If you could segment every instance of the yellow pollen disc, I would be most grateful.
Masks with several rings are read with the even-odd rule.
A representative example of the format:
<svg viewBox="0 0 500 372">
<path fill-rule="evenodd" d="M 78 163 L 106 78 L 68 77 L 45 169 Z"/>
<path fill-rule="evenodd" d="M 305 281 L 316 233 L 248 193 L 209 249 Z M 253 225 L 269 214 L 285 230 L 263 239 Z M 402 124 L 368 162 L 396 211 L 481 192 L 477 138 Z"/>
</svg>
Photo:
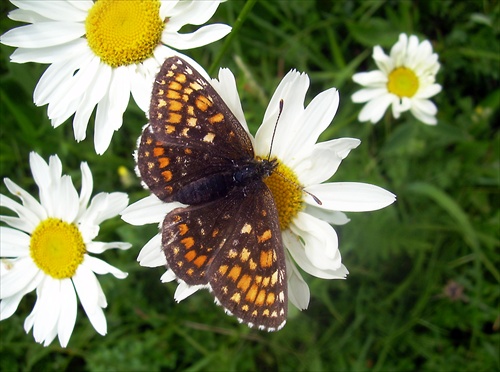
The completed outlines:
<svg viewBox="0 0 500 372">
<path fill-rule="evenodd" d="M 388 79 L 387 88 L 389 92 L 394 94 L 401 98 L 404 97 L 413 97 L 417 91 L 419 87 L 419 80 L 415 73 L 410 69 L 404 67 L 400 67 L 395 69 L 389 74 Z"/>
<path fill-rule="evenodd" d="M 264 179 L 264 181 L 271 191 L 278 210 L 280 225 L 282 231 L 288 228 L 293 219 L 303 208 L 303 193 L 302 188 L 295 173 L 288 167 L 279 161 L 278 165 L 272 174 L 268 177 Z"/>
<path fill-rule="evenodd" d="M 152 56 L 155 48 L 160 42 L 165 24 L 159 15 L 160 1 L 156 0 L 134 1 L 110 0 L 98 0 L 91 8 L 85 22 L 86 34 L 88 45 L 96 55 L 100 57 L 102 61 L 113 67 L 139 63 Z"/>
<path fill-rule="evenodd" d="M 83 261 L 86 251 L 86 247 L 81 234 L 76 225 L 68 223 L 56 218 L 49 218 L 44 220 L 36 227 L 31 236 L 30 245 L 30 255 L 37 266 L 48 275 L 56 279 L 61 279 L 73 277 L 78 267 Z"/>
</svg>

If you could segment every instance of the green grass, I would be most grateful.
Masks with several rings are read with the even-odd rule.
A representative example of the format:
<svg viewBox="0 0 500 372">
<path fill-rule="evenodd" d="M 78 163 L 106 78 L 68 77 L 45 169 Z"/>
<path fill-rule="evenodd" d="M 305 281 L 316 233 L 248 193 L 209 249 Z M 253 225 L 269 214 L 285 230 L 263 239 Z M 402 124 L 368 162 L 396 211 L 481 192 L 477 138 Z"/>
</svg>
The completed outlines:
<svg viewBox="0 0 500 372">
<path fill-rule="evenodd" d="M 500 67 L 500 7 L 498 1 L 261 1 L 254 4 L 231 0 L 221 5 L 211 23 L 221 22 L 236 26 L 233 34 L 214 44 L 187 52 L 215 76 L 219 67 L 229 67 L 235 74 L 246 118 L 253 132 L 257 129 L 272 93 L 284 74 L 293 68 L 308 73 L 312 81 L 307 100 L 329 87 L 338 87 L 341 101 L 336 118 L 320 139 L 355 137 L 363 141 L 342 164 L 332 180 L 373 183 L 398 194 L 397 203 L 378 212 L 350 213 L 351 223 L 337 228 L 343 261 L 351 273 L 345 281 L 326 281 L 304 274 L 311 290 L 311 303 L 307 311 L 291 310 L 286 328 L 273 334 L 248 329 L 215 305 L 209 292 L 201 291 L 178 304 L 172 299 L 176 285 L 159 283 L 163 268 L 145 269 L 136 264 L 137 253 L 157 231 L 156 226 L 132 227 L 117 218 L 103 224 L 98 239 L 130 241 L 134 247 L 126 252 L 106 252 L 103 259 L 129 273 L 127 280 L 117 280 L 108 275 L 100 278 L 109 303 L 106 313 L 109 333 L 103 338 L 94 331 L 81 307 L 74 333 L 66 350 L 59 347 L 57 340 L 46 348 L 34 342 L 32 334 L 26 335 L 22 324 L 34 305 L 35 293 L 25 296 L 14 316 L 0 323 L 0 370 L 23 370 L 122 371 L 189 370 L 401 371 L 406 370 L 449 371 L 500 371 L 500 194 L 499 81 Z M 111 146 L 102 157 L 94 153 L 92 123 L 83 142 L 75 143 L 70 122 L 54 130 L 46 117 L 46 107 L 34 107 L 31 93 L 46 66 L 31 63 L 19 65 L 8 62 L 13 48 L 0 46 L 0 93 L 1 101 L 0 142 L 0 174 L 36 194 L 28 163 L 29 152 L 35 150 L 46 159 L 55 152 L 62 158 L 64 169 L 79 184 L 79 163 L 87 160 L 95 178 L 95 192 L 126 191 L 133 202 L 147 195 L 134 174 L 132 153 L 146 118 L 133 103 L 126 112 L 122 129 L 114 135 Z M 352 103 L 349 96 L 359 88 L 350 78 L 354 72 L 373 69 L 372 46 L 379 44 L 388 52 L 401 32 L 412 33 L 431 41 L 442 66 L 437 78 L 444 90 L 433 99 L 439 108 L 437 127 L 425 126 L 406 112 L 399 121 L 387 116 L 378 124 L 360 123 L 355 119 L 361 107 Z M 1 33 L 20 25 L 5 18 L 8 4 L 2 4 Z M 118 167 L 129 169 L 129 179 L 119 178 Z M 464 290 L 454 297 L 447 290 L 451 285 Z M 8 193 L 3 183 L 0 192 Z"/>
</svg>

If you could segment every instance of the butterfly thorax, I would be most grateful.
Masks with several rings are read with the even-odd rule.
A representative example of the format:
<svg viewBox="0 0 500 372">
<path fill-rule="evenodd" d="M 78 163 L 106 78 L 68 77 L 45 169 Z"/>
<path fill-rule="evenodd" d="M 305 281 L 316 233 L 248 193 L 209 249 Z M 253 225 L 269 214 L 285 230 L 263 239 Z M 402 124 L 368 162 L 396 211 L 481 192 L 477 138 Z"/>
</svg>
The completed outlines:
<svg viewBox="0 0 500 372">
<path fill-rule="evenodd" d="M 184 204 L 195 205 L 210 202 L 226 196 L 235 188 L 242 188 L 247 186 L 256 181 L 260 181 L 269 176 L 277 166 L 277 161 L 264 159 L 260 160 L 253 159 L 243 162 L 239 161 L 235 161 L 232 168 L 225 171 L 212 174 L 201 178 L 185 186 L 177 192 L 174 198 L 175 200 Z"/>
</svg>

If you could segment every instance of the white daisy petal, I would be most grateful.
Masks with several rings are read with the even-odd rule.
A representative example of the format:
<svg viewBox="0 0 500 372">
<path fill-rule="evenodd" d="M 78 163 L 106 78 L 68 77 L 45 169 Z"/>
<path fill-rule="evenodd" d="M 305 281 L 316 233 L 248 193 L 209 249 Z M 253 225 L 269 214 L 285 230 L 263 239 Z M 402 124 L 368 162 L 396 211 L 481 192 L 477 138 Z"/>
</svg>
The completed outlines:
<svg viewBox="0 0 500 372">
<path fill-rule="evenodd" d="M 0 206 L 7 208 L 14 212 L 18 215 L 20 220 L 23 224 L 22 230 L 29 232 L 33 231 L 38 224 L 39 220 L 38 216 L 29 209 L 18 203 L 6 196 L 0 193 Z"/>
<path fill-rule="evenodd" d="M 128 104 L 130 96 L 130 83 L 128 77 L 128 69 L 124 67 L 112 70 L 111 80 L 107 94 L 103 98 L 99 103 L 97 107 L 96 118 L 96 123 L 94 141 L 97 154 L 103 154 L 109 146 L 113 133 L 122 127 L 123 120 L 123 114 Z"/>
<path fill-rule="evenodd" d="M 116 242 L 110 242 L 108 243 L 92 241 L 92 242 L 87 243 L 86 248 L 89 253 L 99 254 L 110 249 L 116 249 L 125 250 L 129 249 L 132 245 L 130 243 Z"/>
<path fill-rule="evenodd" d="M 373 71 L 358 73 L 354 74 L 352 78 L 354 82 L 364 86 L 373 86 L 377 87 L 382 88 L 387 84 L 388 79 L 386 74 L 378 70 Z"/>
<path fill-rule="evenodd" d="M 82 61 L 69 58 L 66 60 L 57 61 L 50 65 L 42 75 L 34 91 L 34 103 L 39 106 L 41 106 L 51 102 L 53 97 L 59 98 L 61 96 L 71 88 L 71 79 L 75 70 L 82 64 Z M 60 93 L 62 90 L 63 94 Z"/>
<path fill-rule="evenodd" d="M 379 46 L 375 46 L 373 50 L 373 52 L 372 56 L 377 66 L 383 73 L 387 74 L 394 69 L 395 65 L 395 61 L 388 56 L 387 56 Z"/>
<path fill-rule="evenodd" d="M 358 120 L 362 122 L 367 121 L 371 121 L 372 123 L 376 123 L 381 119 L 388 107 L 390 105 L 398 99 L 394 96 L 386 93 L 383 95 L 375 98 L 367 103 L 363 108 L 359 114 Z"/>
<path fill-rule="evenodd" d="M 290 227 L 290 229 L 296 236 L 301 238 L 300 241 L 303 246 L 302 248 L 309 262 L 317 268 L 324 270 L 335 270 L 339 268 L 341 263 L 340 254 L 338 250 L 338 238 L 335 231 L 329 224 L 303 212 L 299 212 Z M 297 261 L 296 252 L 291 252 L 296 262 L 302 267 L 302 262 Z"/>
<path fill-rule="evenodd" d="M 174 298 L 176 302 L 180 302 L 191 295 L 204 287 L 205 286 L 200 286 L 196 285 L 192 286 L 187 285 L 184 281 L 180 281 L 178 286 L 174 294 Z"/>
<path fill-rule="evenodd" d="M 94 273 L 102 275 L 110 273 L 117 278 L 122 279 L 127 278 L 128 274 L 110 265 L 104 261 L 99 259 L 95 257 L 89 256 L 87 255 L 85 258 L 86 262 L 85 263 Z"/>
<path fill-rule="evenodd" d="M 29 233 L 33 230 L 33 226 L 31 224 L 27 223 L 25 219 L 17 217 L 4 216 L 0 215 L 0 221 L 5 223 L 12 227 Z"/>
<path fill-rule="evenodd" d="M 71 177 L 65 175 L 61 179 L 59 186 L 52 194 L 53 198 L 52 204 L 55 206 L 53 214 L 53 217 L 57 217 L 67 222 L 74 222 L 79 211 L 79 197 L 77 192 L 72 182 Z"/>
<path fill-rule="evenodd" d="M 18 307 L 20 302 L 24 296 L 25 294 L 21 292 L 7 298 L 3 298 L 0 302 L 0 321 L 3 320 L 7 319 L 12 315 L 14 314 Z"/>
<path fill-rule="evenodd" d="M 73 6 L 71 2 L 52 1 L 44 0 L 43 5 L 36 1 L 22 1 L 19 0 L 15 1 L 10 1 L 16 6 L 23 10 L 35 12 L 48 19 L 63 21 L 68 21 L 81 22 L 85 21 L 87 14 L 83 9 L 79 9 Z"/>
<path fill-rule="evenodd" d="M 236 82 L 234 76 L 230 70 L 226 68 L 222 68 L 219 70 L 218 81 L 216 78 L 211 80 L 212 85 L 217 92 L 221 97 L 228 107 L 248 133 L 249 131 L 243 111 L 240 98 L 237 89 Z"/>
<path fill-rule="evenodd" d="M 304 250 L 299 238 L 289 230 L 283 231 L 283 242 L 288 251 L 291 255 L 296 263 L 306 272 L 311 275 L 324 279 L 345 279 L 347 272 L 343 264 L 336 268 L 328 268 L 322 269 L 315 266 L 309 259 Z"/>
<path fill-rule="evenodd" d="M 165 283 L 173 281 L 176 279 L 176 275 L 175 274 L 172 270 L 168 269 L 161 277 L 160 279 L 162 283 Z"/>
<path fill-rule="evenodd" d="M 1 299 L 16 295 L 16 293 L 21 292 L 30 285 L 31 282 L 36 280 L 38 269 L 29 257 L 25 257 L 15 261 L 15 263 L 7 274 L 2 275 L 0 286 L 1 289 L 0 294 Z"/>
<path fill-rule="evenodd" d="M 24 257 L 29 256 L 29 252 L 30 236 L 21 231 L 1 226 L 0 227 L 0 235 L 1 239 L 0 252 L 0 257 Z"/>
<path fill-rule="evenodd" d="M 289 148 L 288 138 L 296 138 L 296 134 L 304 123 L 297 120 L 304 110 L 304 101 L 309 85 L 309 79 L 307 75 L 292 70 L 282 79 L 269 103 L 265 113 L 263 121 L 256 134 L 255 139 L 255 152 L 258 154 L 267 154 L 270 148 L 272 135 L 274 131 L 279 110 L 281 100 L 283 100 L 283 108 L 279 121 L 287 125 L 279 125 L 276 129 L 276 135 L 273 144 L 273 154 L 279 158 L 283 158 Z"/>
<path fill-rule="evenodd" d="M 300 273 L 292 261 L 287 252 L 285 258 L 287 270 L 287 278 L 289 291 L 288 292 L 290 302 L 300 310 L 304 310 L 307 309 L 310 299 L 310 292 L 309 288 L 307 284 L 303 279 Z"/>
<path fill-rule="evenodd" d="M 352 101 L 356 103 L 362 103 L 367 102 L 380 96 L 385 95 L 387 94 L 387 90 L 384 86 L 383 88 L 372 88 L 362 89 L 354 93 L 351 97 Z"/>
<path fill-rule="evenodd" d="M 177 33 L 173 34 L 165 32 L 162 37 L 162 42 L 176 49 L 183 50 L 192 49 L 212 43 L 221 39 L 227 35 L 231 31 L 231 27 L 223 24 L 212 24 L 200 28 L 193 33 L 185 34 L 181 34 Z"/>
<path fill-rule="evenodd" d="M 183 205 L 179 203 L 165 203 L 160 200 L 154 195 L 151 195 L 131 204 L 121 212 L 121 218 L 126 222 L 133 225 L 141 225 L 161 222 L 167 213 L 176 208 Z"/>
<path fill-rule="evenodd" d="M 422 99 L 426 99 L 431 97 L 437 94 L 442 91 L 442 86 L 438 84 L 431 84 L 418 92 L 416 96 L 416 98 Z"/>
<path fill-rule="evenodd" d="M 10 57 L 11 62 L 18 63 L 35 62 L 45 64 L 54 62 L 58 62 L 63 59 L 67 59 L 70 56 L 78 53 L 86 43 L 84 39 L 76 39 L 64 44 L 42 48 L 16 49 Z"/>
<path fill-rule="evenodd" d="M 41 189 L 47 189 L 50 187 L 51 181 L 48 164 L 45 162 L 41 156 L 34 152 L 31 152 L 29 157 L 30 161 L 30 165 L 33 177 L 40 190 Z M 43 206 L 43 200 L 42 203 Z"/>
<path fill-rule="evenodd" d="M 90 269 L 86 268 L 85 265 L 81 265 L 72 279 L 77 293 L 85 312 L 94 328 L 99 334 L 104 335 L 107 333 L 107 325 L 105 317 L 101 307 L 99 305 L 97 300 L 99 291 L 99 287 L 97 279 Z"/>
<path fill-rule="evenodd" d="M 79 210 L 77 218 L 79 218 L 84 212 L 90 200 L 93 188 L 93 179 L 92 174 L 88 165 L 86 162 L 82 162 L 80 167 L 82 175 L 81 184 L 81 189 L 79 199 Z"/>
<path fill-rule="evenodd" d="M 23 48 L 38 48 L 64 44 L 82 36 L 85 34 L 85 28 L 83 24 L 69 22 L 59 21 L 57 22 L 47 22 L 35 23 L 30 25 L 18 27 L 7 32 L 0 37 L 0 42 L 6 45 Z"/>
<path fill-rule="evenodd" d="M 45 219 L 47 215 L 45 210 L 42 206 L 36 199 L 23 189 L 9 179 L 5 177 L 4 182 L 7 188 L 11 194 L 18 196 L 21 200 L 24 206 L 37 216 L 39 220 Z"/>
<path fill-rule="evenodd" d="M 295 119 L 302 123 L 293 137 L 289 136 L 289 142 L 288 153 L 279 159 L 294 167 L 293 159 L 297 157 L 297 149 L 300 149 L 299 153 L 307 152 L 316 142 L 320 135 L 331 123 L 336 113 L 339 103 L 339 96 L 338 92 L 334 87 L 318 94 L 309 104 L 305 109 L 300 117 Z"/>
<path fill-rule="evenodd" d="M 91 82 L 90 86 L 82 97 L 81 101 L 78 106 L 73 123 L 75 138 L 78 142 L 82 140 L 86 137 L 86 132 L 88 121 L 96 105 L 100 103 L 108 90 L 111 78 L 112 69 L 98 60 L 97 58 L 93 58 L 92 64 L 95 68 L 92 72 L 90 80 Z M 96 127 L 95 129 L 96 133 L 94 138 L 100 134 L 97 134 L 98 128 L 97 113 L 96 116 Z"/>
<path fill-rule="evenodd" d="M 314 206 L 306 203 L 305 213 L 309 214 L 317 218 L 327 222 L 331 224 L 338 225 L 342 225 L 347 224 L 350 220 L 345 213 L 339 211 L 335 211 L 319 208 L 319 206 L 316 202 Z"/>
<path fill-rule="evenodd" d="M 60 317 L 57 326 L 57 333 L 60 343 L 62 347 L 66 347 L 68 343 L 74 328 L 76 320 L 77 314 L 77 299 L 75 291 L 72 283 L 70 279 L 66 279 L 61 281 L 61 287 L 60 296 L 64 299 L 61 303 L 61 308 Z"/>
<path fill-rule="evenodd" d="M 437 112 L 437 109 L 431 101 L 420 101 L 418 104 L 414 104 L 411 109 L 412 114 L 419 120 L 426 124 L 433 125 L 437 124 L 437 120 L 435 114 L 431 114 L 427 111 L 432 111 L 433 106 Z"/>
<path fill-rule="evenodd" d="M 49 19 L 45 17 L 44 17 L 37 13 L 32 11 L 20 9 L 16 9 L 11 11 L 8 13 L 8 18 L 14 21 L 17 21 L 26 23 L 45 22 L 49 21 Z"/>
<path fill-rule="evenodd" d="M 92 198 L 90 205 L 80 220 L 81 224 L 86 225 L 98 225 L 103 221 L 118 215 L 118 214 L 124 210 L 128 203 L 128 198 L 127 194 L 119 192 L 109 193 L 103 193 L 98 194 Z"/>
<path fill-rule="evenodd" d="M 380 209 L 392 204 L 396 199 L 395 195 L 382 188 L 371 184 L 348 182 L 339 182 L 335 183 L 330 183 L 313 185 L 306 188 L 306 190 L 321 200 L 322 205 L 318 205 L 308 194 L 305 202 L 318 208 L 341 211 L 352 212 L 372 211 Z"/>
<path fill-rule="evenodd" d="M 141 250 L 137 258 L 137 260 L 141 266 L 148 267 L 156 267 L 163 266 L 167 265 L 166 258 L 162 251 L 161 244 L 161 234 L 156 234 L 153 238 L 149 240 L 146 244 Z"/>
<path fill-rule="evenodd" d="M 323 182 L 331 177 L 337 170 L 342 160 L 349 154 L 350 150 L 355 148 L 360 145 L 360 140 L 352 138 L 342 138 L 318 143 L 313 146 L 311 151 L 303 156 L 298 163 L 291 161 L 287 163 L 292 167 L 298 176 L 302 185 L 306 186 Z"/>
<path fill-rule="evenodd" d="M 171 17 L 166 27 L 178 30 L 185 24 L 200 25 L 207 22 L 215 13 L 221 1 L 206 1 L 202 2 L 196 1 L 178 1 L 171 10 Z"/>
<path fill-rule="evenodd" d="M 91 9 L 94 4 L 95 3 L 91 0 L 68 0 L 68 2 L 72 4 L 75 8 L 87 12 Z M 58 1 L 60 0 L 55 0 Z"/>
<path fill-rule="evenodd" d="M 35 339 L 38 343 L 42 343 L 46 341 L 46 339 L 54 338 L 53 331 L 57 324 L 60 314 L 60 304 L 61 300 L 60 287 L 61 285 L 59 280 L 56 280 L 46 275 L 41 285 L 37 289 L 37 299 L 34 310 L 33 309 L 34 315 L 33 334 Z"/>
</svg>

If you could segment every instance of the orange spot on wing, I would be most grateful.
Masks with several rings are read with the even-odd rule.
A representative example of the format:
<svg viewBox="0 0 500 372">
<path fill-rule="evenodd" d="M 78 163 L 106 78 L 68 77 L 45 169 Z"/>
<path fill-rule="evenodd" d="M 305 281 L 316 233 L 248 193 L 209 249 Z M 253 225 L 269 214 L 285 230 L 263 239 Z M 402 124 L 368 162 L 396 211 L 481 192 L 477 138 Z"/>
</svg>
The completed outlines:
<svg viewBox="0 0 500 372">
<path fill-rule="evenodd" d="M 212 104 L 207 97 L 201 95 L 196 98 L 195 103 L 198 109 L 205 112 Z"/>
<path fill-rule="evenodd" d="M 221 275 L 225 275 L 226 271 L 227 273 L 228 267 L 227 265 L 221 265 L 218 270 L 218 271 Z"/>
<path fill-rule="evenodd" d="M 185 235 L 189 230 L 189 226 L 188 228 L 187 224 L 181 224 L 177 227 L 179 228 L 179 232 L 181 236 Z"/>
<path fill-rule="evenodd" d="M 187 78 L 185 74 L 179 73 L 175 76 L 175 80 L 180 83 L 181 83 L 181 84 L 186 82 Z"/>
<path fill-rule="evenodd" d="M 273 261 L 273 254 L 272 250 L 267 250 L 269 251 L 262 251 L 260 255 L 260 266 L 264 268 L 270 267 L 272 265 Z"/>
<path fill-rule="evenodd" d="M 185 247 L 186 249 L 190 249 L 194 244 L 194 242 L 195 242 L 193 237 L 189 237 L 182 239 L 181 242 Z"/>
<path fill-rule="evenodd" d="M 256 298 L 255 303 L 256 305 L 261 306 L 263 305 L 266 297 L 266 291 L 262 289 L 263 290 L 260 290 Z"/>
<path fill-rule="evenodd" d="M 248 289 L 252 281 L 252 278 L 248 275 L 244 274 L 240 279 L 237 285 L 237 287 L 241 289 L 245 293 Z"/>
<path fill-rule="evenodd" d="M 174 100 L 179 100 L 181 98 L 181 94 L 178 92 L 174 90 L 169 90 L 171 89 L 167 90 L 167 95 L 165 96 L 169 99 Z"/>
<path fill-rule="evenodd" d="M 271 292 L 269 293 L 268 294 L 266 300 L 266 304 L 269 305 L 270 305 L 274 304 L 275 300 L 275 294 Z"/>
<path fill-rule="evenodd" d="M 185 257 L 187 261 L 191 262 L 196 256 L 196 252 L 193 250 L 191 250 L 187 252 L 184 257 Z"/>
<path fill-rule="evenodd" d="M 183 89 L 182 88 L 183 86 L 176 81 L 171 81 L 169 84 L 169 88 L 175 90 L 179 91 Z"/>
<path fill-rule="evenodd" d="M 175 100 L 170 100 L 168 109 L 172 111 L 178 111 L 182 110 L 183 106 L 184 105 L 180 102 Z"/>
<path fill-rule="evenodd" d="M 268 240 L 272 237 L 272 233 L 271 230 L 266 230 L 263 234 L 257 237 L 258 239 L 258 243 L 262 243 Z"/>
<path fill-rule="evenodd" d="M 194 260 L 194 264 L 199 268 L 206 262 L 207 258 L 208 257 L 204 255 L 200 255 Z"/>
<path fill-rule="evenodd" d="M 161 157 L 158 159 L 160 168 L 164 168 L 168 166 L 170 162 L 170 159 L 166 157 Z"/>
<path fill-rule="evenodd" d="M 208 120 L 211 124 L 218 123 L 224 120 L 224 115 L 222 113 L 218 113 L 212 116 L 213 117 L 208 118 Z"/>
<path fill-rule="evenodd" d="M 179 124 L 182 120 L 182 116 L 183 115 L 172 112 L 169 112 L 169 115 L 167 121 L 170 123 L 175 124 Z"/>
<path fill-rule="evenodd" d="M 241 267 L 237 265 L 236 265 L 234 266 L 233 266 L 227 276 L 234 281 L 236 281 L 238 278 L 241 272 Z"/>
<path fill-rule="evenodd" d="M 249 302 L 254 302 L 259 290 L 259 287 L 255 284 L 253 284 L 246 294 L 245 299 Z"/>
<path fill-rule="evenodd" d="M 153 153 L 155 157 L 159 157 L 163 155 L 165 150 L 163 147 L 155 147 L 153 151 Z"/>
<path fill-rule="evenodd" d="M 165 181 L 169 182 L 172 178 L 172 172 L 167 170 L 168 171 L 165 171 L 161 173 L 165 180 Z"/>
</svg>

